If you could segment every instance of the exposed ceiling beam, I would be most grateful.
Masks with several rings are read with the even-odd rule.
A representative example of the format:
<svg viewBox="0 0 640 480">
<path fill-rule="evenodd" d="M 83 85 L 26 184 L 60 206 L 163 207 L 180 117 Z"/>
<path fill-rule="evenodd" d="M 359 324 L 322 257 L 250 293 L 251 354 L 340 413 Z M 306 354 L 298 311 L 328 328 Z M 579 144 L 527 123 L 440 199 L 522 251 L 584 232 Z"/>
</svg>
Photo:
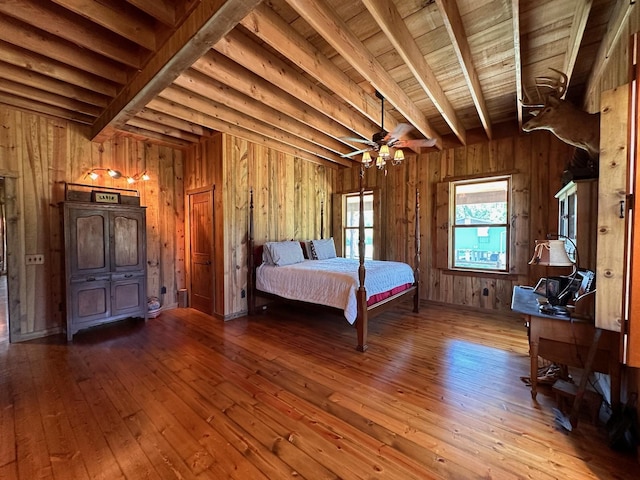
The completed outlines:
<svg viewBox="0 0 640 480">
<path fill-rule="evenodd" d="M 321 0 L 286 0 L 289 5 L 310 25 L 344 58 L 368 81 L 421 133 L 426 137 L 436 139 L 436 144 L 440 149 L 442 145 L 442 138 L 434 129 L 419 109 L 402 89 L 385 70 L 377 59 L 364 45 L 349 28 L 341 18 Z"/>
<path fill-rule="evenodd" d="M 567 75 L 567 90 L 570 83 L 578 54 L 592 6 L 593 0 L 577 0 L 577 2 L 569 40 L 568 47 L 563 68 L 563 72 Z"/>
<path fill-rule="evenodd" d="M 48 77 L 44 75 L 0 61 L 0 68 L 3 78 L 19 83 L 30 86 L 37 89 L 56 94 L 92 105 L 102 107 L 108 106 L 108 97 L 104 95 L 85 89 L 76 87 L 66 82 Z"/>
<path fill-rule="evenodd" d="M 293 96 L 366 139 L 370 139 L 374 133 L 379 131 L 378 127 L 354 112 L 347 106 L 306 78 L 288 64 L 262 47 L 251 38 L 236 29 L 230 32 L 212 48 L 224 55 Z"/>
<path fill-rule="evenodd" d="M 248 130 L 236 124 L 231 124 L 198 111 L 162 98 L 158 97 L 149 103 L 149 107 L 160 112 L 180 118 L 186 121 L 197 123 L 213 130 L 221 132 L 250 141 L 250 142 L 307 160 L 317 164 L 327 166 L 334 169 L 339 167 L 338 163 L 323 159 L 304 151 L 281 143 L 270 138 Z M 350 167 L 354 164 L 346 162 L 345 166 Z"/>
<path fill-rule="evenodd" d="M 210 101 L 206 98 L 178 87 L 171 86 L 163 91 L 160 96 L 168 100 L 181 104 L 230 124 L 239 125 L 246 129 L 293 147 L 349 167 L 351 162 L 342 158 L 338 155 L 311 142 L 290 134 L 275 126 L 268 124 L 220 104 Z"/>
<path fill-rule="evenodd" d="M 523 101 L 522 68 L 521 40 L 520 29 L 520 11 L 519 0 L 511 0 L 512 10 L 513 36 L 514 65 L 516 94 L 516 110 L 519 129 L 521 129 L 523 124 L 523 111 L 521 99 Z"/>
<path fill-rule="evenodd" d="M 194 144 L 193 142 L 173 137 L 143 128 L 132 126 L 127 124 L 115 132 L 114 135 L 129 137 L 139 140 L 144 141 L 152 140 L 156 143 L 175 148 L 175 147 L 186 148 Z"/>
<path fill-rule="evenodd" d="M 289 59 L 370 120 L 378 125 L 381 125 L 381 104 L 380 100 L 371 95 L 352 80 L 328 58 L 297 32 L 269 7 L 262 3 L 240 23 L 246 28 L 281 54 Z M 391 115 L 385 114 L 385 127 L 387 131 L 392 131 L 398 123 Z"/>
<path fill-rule="evenodd" d="M 221 54 L 212 50 L 193 64 L 192 68 L 256 100 L 302 122 L 310 127 L 315 128 L 338 139 L 342 136 L 352 136 L 351 131 L 331 118 L 324 115 L 318 115 L 317 111 L 298 99 L 256 74 L 248 70 Z"/>
<path fill-rule="evenodd" d="M 627 25 L 630 13 L 635 5 L 635 0 L 617 0 L 613 8 L 613 11 L 609 20 L 604 38 L 602 40 L 586 85 L 585 94 L 585 101 L 590 98 L 593 93 L 608 62 L 613 49 L 617 45 L 624 26 Z"/>
<path fill-rule="evenodd" d="M 1 78 L 0 79 L 0 91 L 18 96 L 46 104 L 85 114 L 94 118 L 98 116 L 102 109 L 92 105 L 45 90 L 38 89 L 24 84 Z"/>
<path fill-rule="evenodd" d="M 246 115 L 257 118 L 266 123 L 274 125 L 286 132 L 301 138 L 301 140 L 308 141 L 339 154 L 348 153 L 346 146 L 342 143 L 290 117 L 283 115 L 280 111 L 264 105 L 226 85 L 222 84 L 216 80 L 192 69 L 186 71 L 175 80 L 174 84 L 203 96 L 216 103 L 224 105 L 233 110 L 239 111 Z"/>
<path fill-rule="evenodd" d="M 131 4 L 167 25 L 174 26 L 176 21 L 176 4 L 171 0 L 127 0 L 127 2 Z"/>
<path fill-rule="evenodd" d="M 446 96 L 440 84 L 423 56 L 417 43 L 394 4 L 386 0 L 361 0 L 369 12 L 380 27 L 413 75 L 462 144 L 466 144 L 466 135 L 465 130 L 453 107 Z"/>
<path fill-rule="evenodd" d="M 3 104 L 14 107 L 18 109 L 36 113 L 55 118 L 60 118 L 87 125 L 90 125 L 94 118 L 92 117 L 81 113 L 55 106 L 45 105 L 39 102 L 25 98 L 10 95 L 0 92 L 0 104 Z"/>
<path fill-rule="evenodd" d="M 438 6 L 442 15 L 444 23 L 452 43 L 452 46 L 458 58 L 459 63 L 464 75 L 479 117 L 488 138 L 492 139 L 492 128 L 490 118 L 468 41 L 460 13 L 457 4 L 456 0 L 435 0 Z"/>
<path fill-rule="evenodd" d="M 126 70 L 119 64 L 88 50 L 79 48 L 76 44 L 65 41 L 56 36 L 24 24 L 18 25 L 16 21 L 12 21 L 0 15 L 0 39 L 17 46 L 38 53 L 44 53 L 58 61 L 107 79 L 119 84 L 124 84 L 127 80 Z"/>
<path fill-rule="evenodd" d="M 75 44 L 132 67 L 140 69 L 141 63 L 140 52 L 136 49 L 130 49 L 131 45 L 126 42 L 116 42 L 113 37 L 104 35 L 102 30 L 97 28 L 93 23 L 87 20 L 83 21 L 76 20 L 62 14 L 59 9 L 50 8 L 49 2 L 43 2 L 35 0 L 20 0 L 22 1 L 0 2 L 0 12 L 43 30 L 51 32 Z"/>
<path fill-rule="evenodd" d="M 117 92 L 115 84 L 111 82 L 82 71 L 38 54 L 26 51 L 16 46 L 0 42 L 3 45 L 0 49 L 0 60 L 10 64 L 18 66 L 26 70 L 32 70 L 46 72 L 46 76 L 80 87 L 109 96 L 114 96 Z"/>
<path fill-rule="evenodd" d="M 197 143 L 200 138 L 199 136 L 182 130 L 139 117 L 134 117 L 128 121 L 127 126 L 130 126 L 161 134 L 165 136 L 192 143 Z"/>
<path fill-rule="evenodd" d="M 51 0 L 55 3 L 64 7 L 73 12 L 94 22 L 128 40 L 139 45 L 148 50 L 156 50 L 156 37 L 153 24 L 143 21 L 123 9 L 116 10 L 98 1 L 74 0 Z"/>
<path fill-rule="evenodd" d="M 106 127 L 118 128 L 123 125 L 138 112 L 152 99 L 172 82 L 182 72 L 208 51 L 211 46 L 238 24 L 261 0 L 203 0 L 155 54 L 145 66 L 118 95 L 93 126 L 91 137 L 95 142 L 105 138 L 100 135 Z"/>
<path fill-rule="evenodd" d="M 135 118 L 140 118 L 152 121 L 160 124 L 169 126 L 199 136 L 207 136 L 211 134 L 210 130 L 199 125 L 149 108 L 145 108 L 139 112 Z"/>
</svg>

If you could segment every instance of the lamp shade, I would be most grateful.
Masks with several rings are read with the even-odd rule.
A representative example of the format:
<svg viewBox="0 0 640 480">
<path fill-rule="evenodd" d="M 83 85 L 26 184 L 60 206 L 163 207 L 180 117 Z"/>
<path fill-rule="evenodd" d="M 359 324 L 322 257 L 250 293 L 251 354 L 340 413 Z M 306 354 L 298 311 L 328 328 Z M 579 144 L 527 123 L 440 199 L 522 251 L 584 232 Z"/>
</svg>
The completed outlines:
<svg viewBox="0 0 640 480">
<path fill-rule="evenodd" d="M 565 247 L 565 240 L 536 240 L 536 244 L 533 256 L 529 263 L 544 266 L 560 267 L 567 266 L 573 266 L 574 262 L 568 257 Z"/>
</svg>

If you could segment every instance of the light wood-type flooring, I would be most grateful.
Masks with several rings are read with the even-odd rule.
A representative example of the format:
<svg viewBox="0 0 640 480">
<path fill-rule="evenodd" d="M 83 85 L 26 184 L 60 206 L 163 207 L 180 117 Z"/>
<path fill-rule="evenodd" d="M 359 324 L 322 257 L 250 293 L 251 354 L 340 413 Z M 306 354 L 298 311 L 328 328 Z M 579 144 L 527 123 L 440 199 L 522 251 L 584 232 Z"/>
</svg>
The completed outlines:
<svg viewBox="0 0 640 480">
<path fill-rule="evenodd" d="M 222 322 L 190 309 L 169 310 L 146 322 L 130 320 L 78 333 L 68 345 L 61 336 L 19 344 L 0 343 L 0 479 L 242 479 L 389 479 L 402 480 L 440 478 L 465 479 L 638 479 L 640 469 L 634 456 L 616 453 L 607 446 L 604 428 L 593 426 L 584 412 L 577 429 L 570 433 L 555 425 L 553 409 L 556 405 L 549 391 L 541 391 L 535 404 L 520 377 L 528 374 L 527 335 L 521 319 L 426 305 L 415 315 L 406 304 L 371 321 L 367 353 L 355 351 L 355 329 L 338 316 L 316 309 L 302 310 L 284 305 L 259 316 Z"/>
</svg>

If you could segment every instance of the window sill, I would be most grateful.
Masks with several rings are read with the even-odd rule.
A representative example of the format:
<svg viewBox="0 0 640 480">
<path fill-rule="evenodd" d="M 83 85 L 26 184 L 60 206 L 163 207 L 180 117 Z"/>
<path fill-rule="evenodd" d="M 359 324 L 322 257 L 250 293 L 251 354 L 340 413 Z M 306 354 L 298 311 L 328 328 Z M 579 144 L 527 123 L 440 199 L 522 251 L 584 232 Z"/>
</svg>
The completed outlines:
<svg viewBox="0 0 640 480">
<path fill-rule="evenodd" d="M 494 278 L 504 280 L 517 280 L 521 278 L 521 275 L 511 273 L 507 272 L 498 272 L 474 270 L 441 269 L 442 273 L 455 276 L 476 277 L 490 278 Z"/>
</svg>

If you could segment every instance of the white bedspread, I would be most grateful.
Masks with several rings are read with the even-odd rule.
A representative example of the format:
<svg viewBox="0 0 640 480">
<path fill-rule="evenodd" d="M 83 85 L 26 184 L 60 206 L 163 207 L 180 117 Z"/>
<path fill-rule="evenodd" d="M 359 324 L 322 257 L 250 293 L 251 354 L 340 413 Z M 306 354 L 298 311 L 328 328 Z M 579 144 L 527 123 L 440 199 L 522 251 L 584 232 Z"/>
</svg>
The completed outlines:
<svg viewBox="0 0 640 480">
<path fill-rule="evenodd" d="M 322 260 L 309 260 L 289 266 L 276 266 L 261 264 L 256 270 L 256 286 L 258 290 L 280 296 L 284 298 L 319 304 L 343 309 L 345 317 L 352 325 L 357 317 L 356 291 L 359 285 L 358 274 L 359 260 L 338 258 Z M 414 283 L 414 273 L 409 265 L 399 262 L 367 260 L 366 265 L 365 286 L 367 293 L 367 300 L 373 295 L 384 292 L 401 285 Z"/>
</svg>

